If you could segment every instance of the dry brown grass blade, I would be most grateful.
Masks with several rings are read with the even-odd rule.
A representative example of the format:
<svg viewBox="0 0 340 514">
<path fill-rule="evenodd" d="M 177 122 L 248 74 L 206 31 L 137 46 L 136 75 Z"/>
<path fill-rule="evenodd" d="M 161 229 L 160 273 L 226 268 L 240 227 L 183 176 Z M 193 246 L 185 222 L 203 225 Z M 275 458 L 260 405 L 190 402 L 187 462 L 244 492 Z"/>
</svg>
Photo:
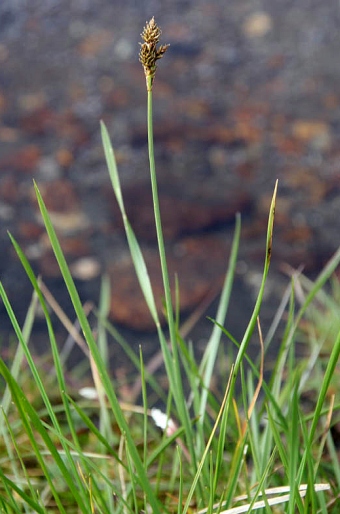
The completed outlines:
<svg viewBox="0 0 340 514">
<path fill-rule="evenodd" d="M 85 341 L 78 331 L 75 324 L 71 321 L 55 298 L 45 284 L 41 280 L 40 284 L 40 288 L 47 302 L 62 324 L 87 357 L 89 357 L 89 351 L 87 345 Z M 86 302 L 83 307 L 86 315 L 90 313 L 93 308 L 93 304 L 89 302 Z"/>
</svg>

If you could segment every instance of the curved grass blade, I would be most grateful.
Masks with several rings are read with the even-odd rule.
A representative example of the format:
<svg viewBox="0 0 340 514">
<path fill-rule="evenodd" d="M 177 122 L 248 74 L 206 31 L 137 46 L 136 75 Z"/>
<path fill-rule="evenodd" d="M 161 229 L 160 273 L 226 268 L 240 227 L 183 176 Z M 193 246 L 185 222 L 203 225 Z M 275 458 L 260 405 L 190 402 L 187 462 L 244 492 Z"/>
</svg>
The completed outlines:
<svg viewBox="0 0 340 514">
<path fill-rule="evenodd" d="M 200 368 L 200 372 L 203 373 L 203 386 L 200 405 L 200 424 L 203 426 L 206 409 L 207 397 L 213 371 L 215 364 L 220 341 L 222 333 L 218 325 L 218 324 L 223 325 L 226 317 L 234 278 L 237 259 L 241 228 L 241 220 L 240 215 L 237 215 L 234 235 L 227 273 L 226 274 L 216 317 L 217 324 L 215 324 L 213 328 L 212 333 L 207 345 L 206 349 Z"/>
<path fill-rule="evenodd" d="M 160 514 L 160 506 L 147 476 L 126 420 L 120 406 L 104 361 L 101 356 L 87 317 L 85 313 L 77 290 L 50 218 L 44 202 L 37 185 L 34 183 L 35 190 L 39 206 L 49 238 L 54 253 L 56 258 L 71 300 L 94 362 L 97 368 L 100 379 L 122 434 L 126 437 L 129 453 L 134 463 L 136 470 L 135 476 L 143 489 L 155 514 Z"/>
<path fill-rule="evenodd" d="M 104 123 L 101 121 L 101 132 L 105 156 L 113 188 L 122 217 L 129 247 L 134 266 L 140 286 L 149 310 L 156 326 L 160 325 L 156 306 L 149 276 L 145 262 L 137 240 L 127 217 L 124 204 L 115 157 L 108 132 Z"/>
<path fill-rule="evenodd" d="M 278 183 L 278 181 L 276 181 L 270 207 L 267 230 L 266 247 L 266 252 L 262 280 L 255 306 L 247 328 L 243 338 L 235 361 L 234 374 L 235 380 L 238 372 L 252 334 L 256 325 L 263 297 L 266 281 L 268 274 L 272 251 L 273 225 L 274 225 L 275 207 Z"/>
<path fill-rule="evenodd" d="M 33 429 L 34 428 L 42 439 L 58 467 L 65 481 L 77 502 L 83 513 L 90 512 L 87 508 L 83 498 L 79 491 L 74 474 L 71 474 L 69 469 L 64 462 L 42 423 L 38 415 L 27 399 L 23 392 L 11 375 L 8 369 L 0 359 L 0 372 L 3 376 L 11 391 L 12 399 L 16 406 L 26 432 L 28 436 L 36 457 L 43 472 L 48 482 L 56 502 L 61 512 L 66 514 L 54 481 L 50 474 L 47 464 L 38 445 Z"/>
</svg>

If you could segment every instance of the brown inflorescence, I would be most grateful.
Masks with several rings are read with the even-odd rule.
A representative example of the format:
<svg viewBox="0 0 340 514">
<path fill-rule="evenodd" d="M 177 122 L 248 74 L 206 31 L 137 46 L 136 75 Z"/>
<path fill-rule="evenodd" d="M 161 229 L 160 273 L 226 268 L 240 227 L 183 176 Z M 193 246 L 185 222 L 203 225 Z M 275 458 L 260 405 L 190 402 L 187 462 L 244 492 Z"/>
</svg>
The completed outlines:
<svg viewBox="0 0 340 514">
<path fill-rule="evenodd" d="M 157 68 L 156 63 L 158 59 L 162 58 L 167 49 L 170 45 L 161 45 L 157 48 L 161 34 L 161 30 L 156 23 L 153 17 L 146 25 L 143 30 L 141 36 L 145 43 L 140 43 L 141 47 L 139 55 L 139 60 L 143 66 L 146 78 L 148 83 L 148 78 L 151 78 L 151 84 L 152 84 L 155 74 Z"/>
</svg>

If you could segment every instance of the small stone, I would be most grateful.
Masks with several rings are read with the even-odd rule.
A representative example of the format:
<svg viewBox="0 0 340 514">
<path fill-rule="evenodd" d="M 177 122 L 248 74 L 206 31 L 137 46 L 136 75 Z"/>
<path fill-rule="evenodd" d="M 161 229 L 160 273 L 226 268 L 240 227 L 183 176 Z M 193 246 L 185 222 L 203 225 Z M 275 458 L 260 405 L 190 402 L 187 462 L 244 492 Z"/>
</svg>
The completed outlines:
<svg viewBox="0 0 340 514">
<path fill-rule="evenodd" d="M 114 46 L 114 52 L 118 59 L 122 61 L 125 61 L 130 58 L 133 54 L 135 49 L 134 46 L 128 38 L 122 38 L 118 40 Z"/>
<path fill-rule="evenodd" d="M 6 109 L 7 103 L 5 95 L 3 94 L 1 90 L 0 91 L 0 113 L 4 113 L 4 112 Z"/>
<path fill-rule="evenodd" d="M 169 273 L 173 295 L 173 301 L 175 301 L 174 293 L 175 287 L 174 276 L 178 276 L 180 292 L 180 311 L 191 312 L 206 295 L 213 289 L 221 285 L 226 271 L 229 254 L 229 243 L 225 239 L 214 236 L 201 236 L 197 238 L 187 238 L 167 250 Z M 155 331 L 155 326 L 146 304 L 138 283 L 133 265 L 129 257 L 111 265 L 109 274 L 111 278 L 112 288 L 110 315 L 114 321 L 135 330 L 148 331 Z M 164 296 L 163 282 L 161 276 L 158 251 L 147 248 L 142 248 L 143 253 L 149 274 L 156 303 L 161 321 L 165 323 L 162 300 Z"/>
<path fill-rule="evenodd" d="M 0 164 L 0 168 L 4 174 L 5 170 L 6 171 L 20 172 L 30 174 L 36 169 L 41 153 L 40 149 L 37 145 L 31 144 L 33 145 L 28 145 L 1 159 Z"/>
<path fill-rule="evenodd" d="M 101 267 L 97 259 L 90 257 L 85 257 L 80 259 L 79 259 L 70 265 L 70 270 L 73 276 L 78 279 L 83 280 L 91 280 L 97 277 L 100 273 Z"/>
<path fill-rule="evenodd" d="M 272 28 L 273 24 L 272 19 L 267 13 L 263 12 L 256 12 L 249 16 L 248 16 L 243 24 L 243 30 L 246 36 L 253 38 L 257 38 L 265 36 Z"/>
<path fill-rule="evenodd" d="M 42 234 L 44 230 L 42 226 L 35 223 L 31 221 L 25 221 L 25 220 L 19 222 L 18 229 L 21 238 L 22 238 L 26 240 L 31 240 L 35 241 L 39 240 L 39 239 Z"/>
<path fill-rule="evenodd" d="M 303 145 L 302 141 L 295 138 L 296 137 L 289 136 L 278 132 L 273 135 L 273 143 L 276 148 L 281 154 L 288 155 L 300 155 L 303 151 Z"/>
<path fill-rule="evenodd" d="M 20 107 L 23 111 L 30 112 L 34 112 L 45 107 L 47 100 L 45 93 L 42 91 L 35 93 L 29 93 L 20 95 L 18 99 L 18 103 Z"/>
<path fill-rule="evenodd" d="M 28 259 L 36 261 L 40 259 L 42 255 L 43 251 L 43 250 L 39 242 L 35 243 L 33 243 L 26 245 L 25 246 L 25 254 Z"/>
<path fill-rule="evenodd" d="M 79 207 L 79 198 L 71 181 L 64 179 L 58 179 L 39 185 L 39 188 L 44 200 L 47 210 L 51 213 L 63 213 L 72 211 L 76 211 Z"/>
<path fill-rule="evenodd" d="M 0 198 L 6 202 L 13 204 L 18 201 L 18 195 L 19 185 L 17 179 L 11 175 L 3 175 L 0 180 Z"/>
<path fill-rule="evenodd" d="M 96 57 L 99 53 L 112 44 L 113 40 L 113 34 L 110 30 L 100 29 L 89 35 L 87 34 L 85 38 L 81 42 L 78 46 L 78 50 L 82 57 L 91 58 Z"/>
<path fill-rule="evenodd" d="M 43 278 L 49 277 L 47 278 L 60 278 L 61 272 L 58 264 L 52 249 L 48 251 L 43 252 L 39 259 L 39 272 Z"/>
<path fill-rule="evenodd" d="M 312 241 L 313 235 L 311 228 L 306 224 L 302 224 L 304 225 L 287 227 L 284 231 L 281 236 L 281 240 L 287 243 L 294 244 L 309 243 Z"/>
<path fill-rule="evenodd" d="M 187 196 L 175 187 L 169 188 L 162 186 L 159 192 L 159 197 L 164 237 L 168 241 L 218 226 L 225 225 L 234 220 L 235 212 L 249 210 L 251 203 L 250 196 L 243 191 L 235 192 L 222 201 L 211 201 L 202 191 L 200 196 L 194 199 Z M 149 242 L 156 242 L 154 215 L 152 205 L 152 196 L 149 183 L 134 184 L 124 189 L 124 202 L 129 220 L 136 234 L 141 240 Z M 114 200 L 112 207 L 115 219 L 121 230 L 123 229 L 120 213 L 116 202 Z"/>
<path fill-rule="evenodd" d="M 82 258 L 88 255 L 90 251 L 88 240 L 78 234 L 77 234 L 62 233 L 58 235 L 59 242 L 65 255 L 73 259 Z M 39 241 L 42 248 L 45 253 L 50 251 L 51 247 L 51 243 L 49 238 L 45 231 L 44 231 Z"/>
<path fill-rule="evenodd" d="M 308 168 L 299 168 L 301 169 L 287 170 L 285 177 L 285 182 L 291 189 L 292 193 L 296 195 L 298 191 L 303 191 L 303 200 L 306 205 L 317 205 L 324 201 L 328 192 L 332 189 L 330 184 L 326 180 L 322 179 L 317 172 Z"/>
<path fill-rule="evenodd" d="M 76 233 L 85 229 L 89 227 L 89 221 L 84 212 L 79 211 L 75 212 L 71 212 L 66 213 L 52 212 L 49 213 L 51 220 L 56 230 L 66 235 Z"/>
<path fill-rule="evenodd" d="M 9 56 L 9 50 L 7 46 L 5 44 L 1 43 L 0 44 L 0 63 L 4 63 L 8 58 Z"/>
<path fill-rule="evenodd" d="M 54 130 L 54 125 L 56 121 L 56 113 L 47 106 L 43 106 L 33 110 L 29 110 L 29 112 L 24 114 L 21 119 L 20 124 L 21 128 L 29 135 L 40 136 L 46 135 Z"/>
<path fill-rule="evenodd" d="M 61 235 L 59 238 L 60 243 L 65 254 L 74 258 L 83 258 L 89 255 L 90 250 L 88 234 L 86 232 L 79 235 L 80 234 L 71 235 L 67 234 L 65 235 Z"/>
<path fill-rule="evenodd" d="M 317 151 L 324 152 L 330 149 L 331 147 L 332 142 L 332 138 L 330 132 L 325 132 L 322 134 L 320 134 L 313 138 L 311 142 L 311 147 Z"/>
<path fill-rule="evenodd" d="M 293 123 L 292 128 L 292 133 L 296 138 L 305 142 L 310 142 L 317 138 L 330 138 L 330 129 L 327 123 L 318 121 L 308 120 L 298 120 Z"/>
<path fill-rule="evenodd" d="M 63 252 L 67 260 L 76 259 L 74 262 L 80 261 L 89 255 L 90 250 L 87 238 L 84 238 L 78 235 L 73 235 L 66 231 L 59 233 L 58 238 Z M 60 277 L 60 270 L 51 247 L 51 243 L 45 230 L 38 241 L 40 253 L 38 257 L 39 261 L 39 272 L 43 274 L 46 277 Z"/>
<path fill-rule="evenodd" d="M 65 148 L 58 149 L 55 155 L 56 160 L 61 167 L 63 168 L 67 168 L 72 165 L 74 161 L 74 157 L 73 153 L 69 150 Z"/>
<path fill-rule="evenodd" d="M 13 207 L 0 201 L 0 219 L 6 222 L 7 221 L 11 220 L 14 218 L 14 214 L 15 212 Z"/>
<path fill-rule="evenodd" d="M 56 125 L 55 129 L 58 140 L 63 140 L 63 143 L 71 146 L 71 148 L 74 144 L 76 148 L 85 144 L 90 141 L 90 135 L 85 125 L 73 112 L 69 110 L 64 110 L 58 117 L 56 121 Z"/>
<path fill-rule="evenodd" d="M 60 179 L 40 184 L 39 189 L 52 222 L 57 230 L 63 234 L 72 234 L 87 229 L 89 225 L 89 221 L 85 213 L 81 210 L 79 198 L 76 192 L 74 185 L 68 179 Z M 43 222 L 37 204 L 37 199 L 32 191 L 32 201 L 36 207 L 36 215 L 39 222 Z"/>
<path fill-rule="evenodd" d="M 179 99 L 178 102 L 177 107 L 181 112 L 185 112 L 185 115 L 193 120 L 199 120 L 204 119 L 211 114 L 209 105 L 207 101 L 201 99 L 193 98 L 187 98 Z M 165 92 L 165 97 L 170 95 L 172 91 L 168 88 Z"/>
<path fill-rule="evenodd" d="M 48 156 L 40 158 L 37 169 L 38 167 L 39 178 L 49 181 L 54 180 L 60 177 L 61 173 L 60 167 L 59 167 L 58 163 L 54 157 Z"/>
<path fill-rule="evenodd" d="M 20 131 L 14 128 L 4 126 L 0 126 L 0 140 L 4 143 L 12 143 L 17 142 L 20 138 Z"/>
<path fill-rule="evenodd" d="M 224 168 L 227 166 L 228 158 L 228 153 L 227 149 L 222 146 L 218 146 L 216 145 L 211 147 L 211 148 L 208 152 L 208 157 L 209 161 L 213 168 Z"/>
</svg>

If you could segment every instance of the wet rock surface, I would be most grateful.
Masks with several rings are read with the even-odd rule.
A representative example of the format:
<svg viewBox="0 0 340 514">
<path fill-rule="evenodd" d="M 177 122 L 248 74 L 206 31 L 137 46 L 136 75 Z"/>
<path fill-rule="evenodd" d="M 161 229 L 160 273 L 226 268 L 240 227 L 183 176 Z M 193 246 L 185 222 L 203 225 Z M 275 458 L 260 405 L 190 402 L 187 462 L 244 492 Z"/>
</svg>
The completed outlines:
<svg viewBox="0 0 340 514">
<path fill-rule="evenodd" d="M 33 193 L 32 178 L 39 184 L 64 250 L 85 299 L 98 300 L 100 274 L 107 271 L 112 285 L 111 317 L 115 322 L 141 331 L 153 328 L 141 298 L 127 250 L 122 224 L 106 168 L 100 138 L 99 119 L 107 124 L 116 152 L 128 214 L 145 254 L 161 310 L 162 286 L 157 255 L 148 174 L 145 79 L 138 58 L 138 37 L 147 19 L 154 15 L 163 31 L 163 41 L 171 45 L 166 57 L 160 62 L 154 86 L 155 153 L 160 187 L 160 199 L 171 275 L 179 273 L 182 309 L 190 313 L 211 288 L 222 284 L 231 245 L 235 212 L 242 213 L 243 227 L 238 272 L 243 283 L 250 285 L 262 266 L 269 204 L 275 180 L 279 179 L 274 242 L 271 293 L 278 298 L 282 289 L 281 264 L 303 265 L 309 274 L 316 273 L 340 244 L 340 74 L 338 62 L 340 9 L 337 2 L 271 0 L 261 1 L 261 11 L 251 2 L 236 0 L 228 1 L 163 1 L 160 7 L 151 2 L 86 0 L 19 3 L 3 0 L 0 7 L 0 209 L 1 275 L 11 300 L 20 312 L 26 312 L 31 287 L 23 277 L 8 240 L 7 229 L 13 233 L 36 269 L 52 287 L 63 304 L 67 303 Z M 246 324 L 246 313 L 238 313 L 236 324 Z M 241 286 L 235 294 L 245 294 Z"/>
</svg>

